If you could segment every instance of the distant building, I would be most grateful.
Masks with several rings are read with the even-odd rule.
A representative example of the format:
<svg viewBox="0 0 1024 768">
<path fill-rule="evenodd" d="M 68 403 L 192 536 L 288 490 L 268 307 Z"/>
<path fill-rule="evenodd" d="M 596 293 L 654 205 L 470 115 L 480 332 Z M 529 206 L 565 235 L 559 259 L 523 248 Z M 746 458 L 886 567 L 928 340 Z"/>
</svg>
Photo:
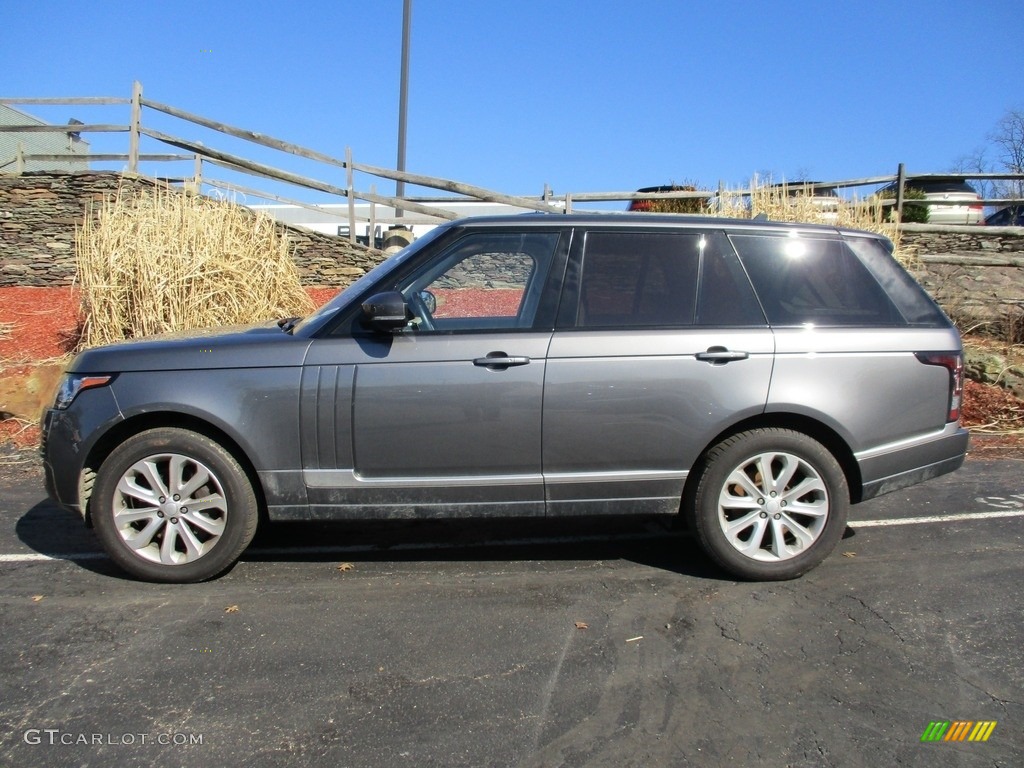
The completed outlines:
<svg viewBox="0 0 1024 768">
<path fill-rule="evenodd" d="M 70 122 L 66 132 L 6 132 L 0 129 L 0 173 L 15 173 L 19 171 L 18 157 L 29 155 L 60 155 L 60 159 L 46 160 L 26 160 L 19 170 L 26 171 L 65 171 L 88 170 L 89 145 L 75 130 L 75 122 Z M 45 121 L 4 104 L 0 104 L 0 128 L 5 125 L 48 125 Z"/>
<path fill-rule="evenodd" d="M 294 205 L 249 205 L 251 209 L 262 212 L 283 223 L 327 234 L 345 237 L 349 236 L 348 204 L 325 204 L 314 210 Z M 371 213 L 371 203 L 357 203 L 354 207 L 356 240 L 367 245 L 374 245 L 370 240 L 370 218 L 373 217 L 374 238 L 380 246 L 389 228 L 398 225 L 407 227 L 418 238 L 446 220 L 408 211 L 400 218 L 396 218 L 394 209 L 388 206 L 375 205 Z M 420 204 L 457 213 L 461 217 L 526 213 L 532 210 L 504 204 L 476 201 L 453 201 L 439 202 L 433 201 Z"/>
</svg>

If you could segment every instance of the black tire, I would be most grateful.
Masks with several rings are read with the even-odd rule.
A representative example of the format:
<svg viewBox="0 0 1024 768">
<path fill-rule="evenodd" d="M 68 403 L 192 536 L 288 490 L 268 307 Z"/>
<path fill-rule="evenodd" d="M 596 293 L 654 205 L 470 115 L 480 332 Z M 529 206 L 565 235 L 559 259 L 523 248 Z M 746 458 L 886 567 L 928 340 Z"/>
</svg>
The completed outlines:
<svg viewBox="0 0 1024 768">
<path fill-rule="evenodd" d="M 237 460 L 219 444 L 205 436 L 179 428 L 158 428 L 135 434 L 111 452 L 98 471 L 90 503 L 91 518 L 100 541 L 111 558 L 128 573 L 143 580 L 171 583 L 192 583 L 216 577 L 231 567 L 254 537 L 258 521 L 258 506 L 251 482 Z"/>
<path fill-rule="evenodd" d="M 694 497 L 691 524 L 703 548 L 712 559 L 731 574 L 745 580 L 784 580 L 798 577 L 823 561 L 843 537 L 850 504 L 847 480 L 835 457 L 821 444 L 801 432 L 767 427 L 736 434 L 707 451 Z M 765 471 L 773 478 L 766 484 L 764 480 Z"/>
</svg>

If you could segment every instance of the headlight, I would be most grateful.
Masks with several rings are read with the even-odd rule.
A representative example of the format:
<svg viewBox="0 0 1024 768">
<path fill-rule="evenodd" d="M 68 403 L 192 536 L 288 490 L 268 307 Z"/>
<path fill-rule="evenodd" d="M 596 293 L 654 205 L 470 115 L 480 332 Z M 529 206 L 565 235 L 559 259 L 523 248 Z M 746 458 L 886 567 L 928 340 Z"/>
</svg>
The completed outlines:
<svg viewBox="0 0 1024 768">
<path fill-rule="evenodd" d="M 107 375 L 69 373 L 64 375 L 57 392 L 53 408 L 64 409 L 68 407 L 81 390 L 107 385 L 114 377 Z"/>
</svg>

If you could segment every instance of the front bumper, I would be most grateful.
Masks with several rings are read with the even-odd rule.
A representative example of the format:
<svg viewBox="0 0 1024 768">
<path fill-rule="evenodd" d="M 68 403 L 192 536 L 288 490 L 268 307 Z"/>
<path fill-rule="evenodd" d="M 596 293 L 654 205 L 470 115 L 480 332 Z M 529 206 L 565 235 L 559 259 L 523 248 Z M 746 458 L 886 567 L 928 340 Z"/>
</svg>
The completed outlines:
<svg viewBox="0 0 1024 768">
<path fill-rule="evenodd" d="M 61 506 L 85 517 L 86 503 L 91 486 L 92 472 L 87 466 L 90 454 L 109 429 L 124 419 L 108 386 L 81 392 L 67 409 L 46 408 L 41 423 L 41 451 L 44 469 L 45 488 L 49 498 Z"/>
</svg>

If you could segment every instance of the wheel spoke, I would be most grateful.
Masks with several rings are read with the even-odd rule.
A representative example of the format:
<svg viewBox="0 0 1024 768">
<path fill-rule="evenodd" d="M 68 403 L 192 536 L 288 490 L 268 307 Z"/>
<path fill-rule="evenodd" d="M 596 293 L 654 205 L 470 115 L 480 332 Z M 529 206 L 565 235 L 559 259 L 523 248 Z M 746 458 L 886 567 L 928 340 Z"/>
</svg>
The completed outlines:
<svg viewBox="0 0 1024 768">
<path fill-rule="evenodd" d="M 781 493 L 781 497 L 789 503 L 795 503 L 804 496 L 813 491 L 818 491 L 825 492 L 825 487 L 822 481 L 817 477 L 805 477 L 798 485 L 793 488 Z"/>
<path fill-rule="evenodd" d="M 800 466 L 799 460 L 792 456 L 782 454 L 777 457 L 782 463 L 778 476 L 773 479 L 771 490 L 775 491 L 784 498 L 786 490 Z"/>
<path fill-rule="evenodd" d="M 166 485 L 160 475 L 159 469 L 153 459 L 146 459 L 134 465 L 131 469 L 142 476 L 149 484 L 154 493 L 159 496 L 166 496 L 170 495 Z"/>
<path fill-rule="evenodd" d="M 195 468 L 195 474 L 186 482 L 182 483 L 179 477 L 179 484 L 176 493 L 180 495 L 182 499 L 190 499 L 193 493 L 209 482 L 210 478 L 209 472 L 203 467 L 197 465 Z"/>
<path fill-rule="evenodd" d="M 165 520 L 153 516 L 142 530 L 137 530 L 130 526 L 120 528 L 121 536 L 127 545 L 134 550 L 140 550 L 150 546 L 157 534 L 164 526 Z"/>
<path fill-rule="evenodd" d="M 829 509 L 829 505 L 826 499 L 821 499 L 810 502 L 794 502 L 787 507 L 786 512 L 790 515 L 795 515 L 819 518 L 825 517 L 828 513 Z"/>
<path fill-rule="evenodd" d="M 774 485 L 771 464 L 773 456 L 769 454 L 762 454 L 755 460 L 757 468 L 757 474 L 760 479 L 760 493 L 763 495 L 768 493 L 774 489 Z"/>
<path fill-rule="evenodd" d="M 732 493 L 733 486 L 738 486 L 745 491 L 747 495 L 755 500 L 764 495 L 764 491 L 756 486 L 744 471 L 741 466 L 731 473 L 723 490 L 722 498 L 729 498 L 730 500 L 743 498 Z"/>
<path fill-rule="evenodd" d="M 224 517 L 216 518 L 209 517 L 204 513 L 191 514 L 191 512 L 188 517 L 188 522 L 205 533 L 215 537 L 223 534 L 226 523 Z"/>
<path fill-rule="evenodd" d="M 795 555 L 809 547 L 814 541 L 816 537 L 812 532 L 789 517 L 784 516 L 778 520 L 773 520 L 772 522 L 775 550 L 778 557 L 786 557 Z M 786 532 L 798 540 L 796 545 L 786 542 Z"/>
<path fill-rule="evenodd" d="M 220 510 L 226 512 L 227 510 L 225 499 L 219 494 L 210 494 L 210 495 L 190 500 L 190 506 L 203 511 L 212 510 Z"/>
<path fill-rule="evenodd" d="M 151 519 L 155 520 L 158 519 L 158 509 L 154 507 L 126 509 L 115 512 L 115 519 L 119 526 L 123 527 L 130 524 Z"/>
<path fill-rule="evenodd" d="M 139 485 L 134 473 L 127 473 L 121 479 L 118 485 L 118 491 L 123 494 L 131 497 L 146 504 L 154 507 L 158 505 L 159 494 L 153 490 Z"/>
<path fill-rule="evenodd" d="M 723 527 L 728 536 L 735 538 L 736 534 L 749 527 L 759 519 L 759 512 L 755 510 L 738 519 L 727 522 Z"/>
<path fill-rule="evenodd" d="M 176 564 L 179 560 L 177 553 L 177 542 L 179 537 L 179 533 L 177 525 L 167 525 L 164 531 L 164 535 L 160 548 L 160 562 L 164 564 L 171 565 Z"/>
<path fill-rule="evenodd" d="M 187 523 L 181 522 L 177 528 L 178 534 L 186 549 L 185 559 L 189 561 L 193 560 L 199 557 L 203 554 L 204 545 L 191 530 Z"/>
<path fill-rule="evenodd" d="M 732 537 L 732 543 L 739 551 L 753 557 L 761 548 L 768 521 L 758 516 L 753 519 L 753 530 L 750 536 L 745 541 L 735 536 Z"/>
</svg>

